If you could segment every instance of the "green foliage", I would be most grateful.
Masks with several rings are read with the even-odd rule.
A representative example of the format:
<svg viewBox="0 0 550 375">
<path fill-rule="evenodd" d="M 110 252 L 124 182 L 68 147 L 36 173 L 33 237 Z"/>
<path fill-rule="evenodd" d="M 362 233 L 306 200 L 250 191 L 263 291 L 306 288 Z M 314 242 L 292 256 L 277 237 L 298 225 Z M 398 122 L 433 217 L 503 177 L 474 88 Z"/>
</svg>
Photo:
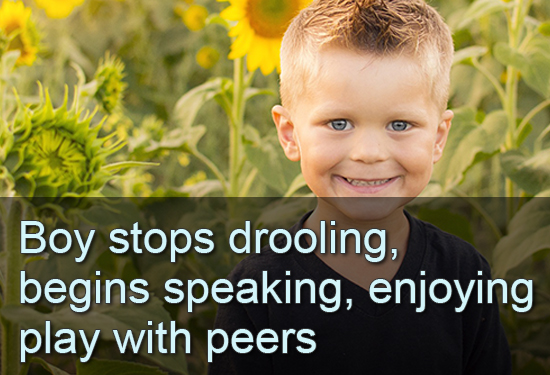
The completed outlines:
<svg viewBox="0 0 550 375">
<path fill-rule="evenodd" d="M 550 230 L 550 199 L 542 199 L 540 200 L 533 200 L 523 206 L 510 222 L 508 226 L 508 234 L 500 240 L 494 251 L 493 259 L 494 261 L 494 271 L 495 277 L 500 278 L 505 276 L 508 271 L 532 255 L 541 250 L 550 249 L 550 238 L 548 234 Z"/>
</svg>

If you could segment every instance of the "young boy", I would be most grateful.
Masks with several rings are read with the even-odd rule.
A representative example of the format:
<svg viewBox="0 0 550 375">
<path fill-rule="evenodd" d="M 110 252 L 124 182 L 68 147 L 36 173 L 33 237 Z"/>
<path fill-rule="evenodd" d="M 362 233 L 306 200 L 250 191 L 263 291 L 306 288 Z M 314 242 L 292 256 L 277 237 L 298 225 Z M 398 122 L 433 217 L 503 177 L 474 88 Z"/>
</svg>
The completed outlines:
<svg viewBox="0 0 550 375">
<path fill-rule="evenodd" d="M 490 272 L 487 262 L 471 245 L 407 214 L 403 206 L 422 192 L 430 179 L 433 166 L 441 157 L 454 113 L 446 109 L 453 49 L 450 31 L 436 11 L 421 0 L 316 0 L 294 19 L 284 37 L 281 55 L 281 94 L 283 106 L 273 107 L 273 117 L 285 155 L 292 161 L 300 161 L 304 179 L 317 198 L 317 207 L 290 230 L 292 236 L 302 229 L 310 229 L 320 238 L 322 221 L 335 230 L 355 228 L 363 235 L 372 229 L 385 229 L 387 254 L 383 261 L 366 261 L 364 255 L 348 250 L 345 254 L 316 251 L 305 255 L 294 246 L 284 254 L 278 254 L 268 247 L 242 261 L 228 277 L 235 286 L 241 280 L 267 281 L 282 280 L 274 289 L 282 301 L 271 299 L 268 303 L 220 304 L 215 326 L 231 335 L 240 328 L 255 333 L 253 342 L 245 335 L 235 335 L 241 342 L 214 357 L 209 370 L 210 374 L 511 374 L 509 347 L 500 323 L 497 303 L 477 303 L 477 288 L 473 288 L 467 305 L 462 303 L 457 292 L 446 298 L 443 284 L 433 289 L 434 300 L 421 302 L 421 286 L 440 280 L 458 280 L 464 292 L 471 280 L 489 280 Z M 284 280 L 312 280 L 317 287 L 327 280 L 335 281 L 330 291 L 319 289 L 316 301 L 302 297 L 301 304 L 285 303 Z M 342 303 L 335 312 L 322 311 L 318 297 L 336 296 Z M 400 299 L 390 293 L 399 280 L 411 279 L 415 284 L 400 288 Z M 301 249 L 310 246 L 303 235 L 300 241 Z M 347 249 L 353 249 L 352 237 L 347 237 Z M 275 244 L 281 249 L 287 243 L 284 239 Z M 377 279 L 388 280 L 387 284 L 373 283 Z M 300 291 L 309 296 L 309 285 Z M 291 301 L 295 299 L 296 289 L 291 289 Z M 268 340 L 258 344 L 257 335 Z"/>
</svg>

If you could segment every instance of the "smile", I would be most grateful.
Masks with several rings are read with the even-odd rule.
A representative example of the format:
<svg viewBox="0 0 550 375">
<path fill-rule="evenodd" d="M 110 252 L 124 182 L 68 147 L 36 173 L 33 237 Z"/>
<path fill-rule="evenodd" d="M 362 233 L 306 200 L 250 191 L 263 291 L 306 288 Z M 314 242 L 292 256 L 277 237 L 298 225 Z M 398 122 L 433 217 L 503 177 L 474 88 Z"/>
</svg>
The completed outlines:
<svg viewBox="0 0 550 375">
<path fill-rule="evenodd" d="M 392 180 L 392 178 L 380 180 L 365 180 L 349 179 L 344 177 L 345 180 L 349 183 L 354 186 L 377 186 L 382 185 Z"/>
<path fill-rule="evenodd" d="M 401 176 L 397 176 L 389 178 L 383 179 L 372 179 L 368 180 L 349 178 L 345 177 L 341 176 L 336 176 L 337 180 L 349 189 L 359 194 L 376 194 L 393 186 L 396 182 L 401 179 Z"/>
</svg>

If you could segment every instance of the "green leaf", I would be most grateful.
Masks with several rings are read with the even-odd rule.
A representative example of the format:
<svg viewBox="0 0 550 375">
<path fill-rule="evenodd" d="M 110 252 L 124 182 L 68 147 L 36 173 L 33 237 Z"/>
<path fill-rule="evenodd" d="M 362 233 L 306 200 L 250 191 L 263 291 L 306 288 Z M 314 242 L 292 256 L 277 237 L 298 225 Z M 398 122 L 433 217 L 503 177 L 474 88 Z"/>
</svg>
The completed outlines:
<svg viewBox="0 0 550 375">
<path fill-rule="evenodd" d="M 536 195 L 536 197 L 541 197 L 550 198 L 550 189 L 548 190 L 546 190 L 541 192 Z"/>
<path fill-rule="evenodd" d="M 524 70 L 528 63 L 526 57 L 518 51 L 511 48 L 507 43 L 500 42 L 495 45 L 493 52 L 496 59 L 502 64 L 506 66 L 511 66 L 519 70 Z"/>
<path fill-rule="evenodd" d="M 509 9 L 513 7 L 513 2 L 506 3 L 501 0 L 477 0 L 471 4 L 465 13 L 462 20 L 459 24 L 457 28 L 459 30 L 465 28 L 470 25 L 473 21 L 486 16 Z"/>
<path fill-rule="evenodd" d="M 206 127 L 203 125 L 198 125 L 196 126 L 192 126 L 175 129 L 164 136 L 160 142 L 151 141 L 151 146 L 146 149 L 146 152 L 152 152 L 160 150 L 158 149 L 171 150 L 177 150 L 185 152 L 191 152 L 206 132 Z"/>
<path fill-rule="evenodd" d="M 482 56 L 486 54 L 489 48 L 482 46 L 472 46 L 470 47 L 464 48 L 458 51 L 456 51 L 453 57 L 453 65 L 464 63 L 471 63 L 471 59 L 476 58 Z"/>
<path fill-rule="evenodd" d="M 37 261 L 46 260 L 49 258 L 49 254 L 45 253 L 47 254 L 41 255 L 33 256 L 25 258 L 24 264 L 26 265 L 33 262 Z"/>
<path fill-rule="evenodd" d="M 90 362 L 84 363 L 77 362 L 77 375 L 168 375 L 167 373 L 162 371 L 157 368 L 136 363 L 110 360 L 91 360 Z"/>
<path fill-rule="evenodd" d="M 488 114 L 481 125 L 476 127 L 463 136 L 458 143 L 453 146 L 451 158 L 446 166 L 447 170 L 443 184 L 446 190 L 450 189 L 463 181 L 468 170 L 478 163 L 489 158 L 498 152 L 505 141 L 507 126 L 507 117 L 504 111 L 499 110 Z"/>
<path fill-rule="evenodd" d="M 42 359 L 37 357 L 33 357 L 30 362 L 36 363 L 40 365 L 46 370 L 53 375 L 69 375 L 68 373 L 48 363 Z"/>
<path fill-rule="evenodd" d="M 508 235 L 502 238 L 497 244 L 493 253 L 493 264 L 494 278 L 501 278 L 505 276 L 507 272 L 538 251 L 550 248 L 550 199 L 541 199 L 535 198 L 524 205 L 513 218 L 509 224 L 508 229 Z"/>
<path fill-rule="evenodd" d="M 267 136 L 258 143 L 245 143 L 245 148 L 248 159 L 258 170 L 261 179 L 272 188 L 283 194 L 287 191 L 296 177 L 300 172 L 300 168 L 299 164 L 288 160 L 281 149 L 276 136 Z"/>
<path fill-rule="evenodd" d="M 253 87 L 249 88 L 246 88 L 244 95 L 245 101 L 247 101 L 252 98 L 254 97 L 263 95 L 276 96 L 276 94 L 273 90 L 267 89 L 261 89 Z"/>
<path fill-rule="evenodd" d="M 540 37 L 536 37 L 531 40 L 526 49 L 524 54 L 528 63 L 520 70 L 524 81 L 530 87 L 546 98 L 550 98 L 550 41 L 548 38 Z"/>
<path fill-rule="evenodd" d="M 550 188 L 550 149 L 539 152 L 530 158 L 515 150 L 513 150 L 501 155 L 500 160 L 504 173 L 515 183 L 528 194 L 535 195 L 544 190 Z"/>
<path fill-rule="evenodd" d="M 174 109 L 174 118 L 177 123 L 178 121 L 179 126 L 185 129 L 190 128 L 194 121 L 197 114 L 204 104 L 218 94 L 222 94 L 224 85 L 230 80 L 226 78 L 216 78 L 208 81 L 201 85 L 194 88 L 182 96 L 177 102 Z"/>
<path fill-rule="evenodd" d="M 204 180 L 206 181 L 201 181 L 194 184 L 190 186 L 184 186 L 177 190 L 188 195 L 186 196 L 197 197 L 203 197 L 209 194 L 214 193 L 223 193 L 223 186 L 219 180 Z"/>
<path fill-rule="evenodd" d="M 146 162 L 132 161 L 129 161 L 125 162 L 118 162 L 106 165 L 101 168 L 106 171 L 115 173 L 121 170 L 121 169 L 139 167 L 141 168 L 146 167 L 146 168 L 151 167 L 155 167 L 161 165 L 158 163 Z"/>
</svg>

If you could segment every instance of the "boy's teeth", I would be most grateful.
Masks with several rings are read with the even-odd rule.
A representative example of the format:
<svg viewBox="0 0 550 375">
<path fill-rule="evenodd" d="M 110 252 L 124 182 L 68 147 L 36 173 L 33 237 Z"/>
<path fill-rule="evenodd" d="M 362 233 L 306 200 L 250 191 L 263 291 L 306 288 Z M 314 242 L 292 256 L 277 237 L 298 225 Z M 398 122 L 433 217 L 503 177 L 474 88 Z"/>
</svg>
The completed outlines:
<svg viewBox="0 0 550 375">
<path fill-rule="evenodd" d="M 380 180 L 369 181 L 359 180 L 350 179 L 346 178 L 347 181 L 354 186 L 374 186 L 381 185 L 389 181 L 390 181 L 390 179 Z"/>
</svg>

